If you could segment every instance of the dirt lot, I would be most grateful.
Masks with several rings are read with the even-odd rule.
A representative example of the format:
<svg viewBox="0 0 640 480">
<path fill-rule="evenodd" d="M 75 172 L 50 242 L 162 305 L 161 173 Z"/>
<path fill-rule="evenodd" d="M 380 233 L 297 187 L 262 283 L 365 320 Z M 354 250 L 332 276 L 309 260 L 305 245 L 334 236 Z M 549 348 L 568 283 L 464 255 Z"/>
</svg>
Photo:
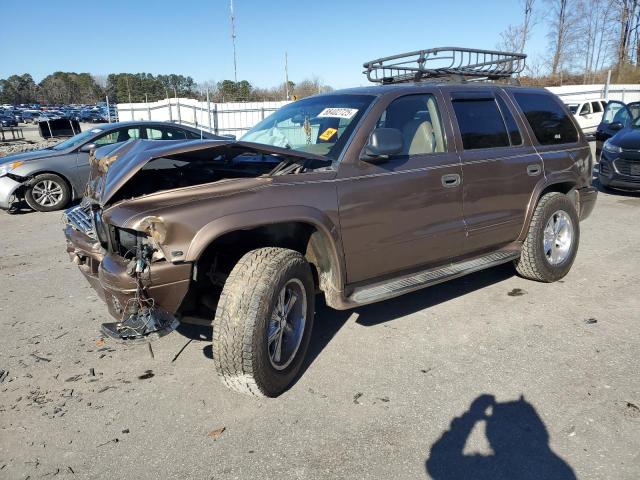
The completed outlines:
<svg viewBox="0 0 640 480">
<path fill-rule="evenodd" d="M 640 294 L 640 196 L 602 193 L 592 217 L 582 224 L 582 239 L 576 263 L 567 278 L 553 285 L 530 282 L 514 276 L 511 266 L 499 267 L 394 300 L 346 312 L 335 312 L 319 304 L 310 363 L 298 382 L 279 399 L 261 400 L 234 394 L 223 387 L 214 375 L 209 330 L 192 327 L 153 343 L 154 359 L 146 345 L 126 346 L 99 340 L 99 324 L 106 319 L 106 310 L 66 257 L 59 213 L 8 215 L 0 212 L 0 368 L 9 372 L 0 386 L 0 478 L 188 478 L 199 479 L 306 478 L 567 479 L 640 479 Z"/>
</svg>

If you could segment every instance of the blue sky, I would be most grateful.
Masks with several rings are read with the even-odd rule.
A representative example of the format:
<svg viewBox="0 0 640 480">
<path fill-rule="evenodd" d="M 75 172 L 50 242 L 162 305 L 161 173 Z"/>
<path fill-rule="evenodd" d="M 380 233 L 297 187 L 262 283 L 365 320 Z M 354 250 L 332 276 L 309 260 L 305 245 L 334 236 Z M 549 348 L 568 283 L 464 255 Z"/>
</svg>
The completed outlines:
<svg viewBox="0 0 640 480">
<path fill-rule="evenodd" d="M 315 74 L 325 83 L 340 88 L 365 84 L 366 80 L 361 73 L 363 61 L 395 53 L 437 46 L 462 46 L 495 49 L 501 29 L 520 21 L 521 14 L 518 0 L 352 0 L 330 1 L 278 0 L 235 0 L 238 66 L 238 78 L 248 80 L 256 86 L 270 87 L 284 81 L 284 52 L 288 51 L 290 79 L 294 82 Z M 114 0 L 100 1 L 78 0 L 2 0 L 2 37 L 5 42 L 0 58 L 0 77 L 5 78 L 11 74 L 31 73 L 36 81 L 57 70 L 100 74 L 124 72 L 174 73 L 190 75 L 197 81 L 233 79 L 233 60 L 231 43 L 228 0 Z M 535 28 L 527 53 L 534 58 L 545 52 L 545 26 L 541 23 Z"/>
</svg>

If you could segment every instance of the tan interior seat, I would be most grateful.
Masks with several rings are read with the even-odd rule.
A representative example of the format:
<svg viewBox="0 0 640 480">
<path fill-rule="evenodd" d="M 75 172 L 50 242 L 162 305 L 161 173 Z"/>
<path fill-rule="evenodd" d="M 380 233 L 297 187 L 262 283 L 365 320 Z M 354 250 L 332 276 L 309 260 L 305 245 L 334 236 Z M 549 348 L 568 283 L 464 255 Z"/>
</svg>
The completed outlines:
<svg viewBox="0 0 640 480">
<path fill-rule="evenodd" d="M 411 155 L 433 153 L 436 148 L 436 140 L 433 128 L 431 122 L 424 120 L 413 120 L 405 125 L 403 129 L 404 151 L 403 153 Z"/>
</svg>

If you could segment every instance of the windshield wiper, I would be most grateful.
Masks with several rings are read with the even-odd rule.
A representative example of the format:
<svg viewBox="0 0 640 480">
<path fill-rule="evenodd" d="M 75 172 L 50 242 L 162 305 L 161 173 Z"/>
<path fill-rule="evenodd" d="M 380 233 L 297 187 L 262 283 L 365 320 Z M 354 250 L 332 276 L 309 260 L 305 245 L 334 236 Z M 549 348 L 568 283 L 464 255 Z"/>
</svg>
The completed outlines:
<svg viewBox="0 0 640 480">
<path fill-rule="evenodd" d="M 321 168 L 331 165 L 332 161 L 328 159 L 324 159 L 312 158 L 313 159 L 298 157 L 286 157 L 270 172 L 266 175 L 270 176 L 285 175 L 294 172 L 299 169 L 301 170 Z M 321 166 L 315 164 L 320 162 Z"/>
</svg>

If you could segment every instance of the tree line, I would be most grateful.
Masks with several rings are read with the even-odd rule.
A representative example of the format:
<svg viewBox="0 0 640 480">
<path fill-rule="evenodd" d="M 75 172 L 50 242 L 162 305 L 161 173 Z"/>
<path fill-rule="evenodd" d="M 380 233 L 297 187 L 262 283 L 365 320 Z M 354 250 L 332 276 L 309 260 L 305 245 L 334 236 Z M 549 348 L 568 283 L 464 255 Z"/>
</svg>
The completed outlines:
<svg viewBox="0 0 640 480">
<path fill-rule="evenodd" d="M 110 103 L 151 102 L 167 98 L 180 97 L 196 98 L 204 100 L 208 97 L 212 102 L 235 102 L 280 100 L 305 97 L 314 94 L 333 90 L 330 86 L 325 85 L 317 78 L 305 79 L 298 83 L 291 82 L 271 88 L 256 87 L 246 80 L 196 83 L 192 77 L 174 74 L 164 75 L 155 75 L 147 73 L 120 73 L 103 76 L 86 73 L 64 72 L 55 72 L 36 84 L 30 74 L 12 75 L 5 79 L 0 79 L 0 104 L 92 104 L 104 100 L 108 95 Z"/>
<path fill-rule="evenodd" d="M 499 49 L 525 53 L 532 31 L 538 28 L 545 28 L 548 45 L 547 54 L 527 59 L 527 67 L 521 79 L 522 83 L 547 86 L 551 85 L 605 83 L 609 69 L 612 73 L 611 81 L 618 83 L 637 83 L 640 79 L 640 0 L 518 0 L 522 15 L 520 24 L 507 26 L 500 34 Z"/>
</svg>

